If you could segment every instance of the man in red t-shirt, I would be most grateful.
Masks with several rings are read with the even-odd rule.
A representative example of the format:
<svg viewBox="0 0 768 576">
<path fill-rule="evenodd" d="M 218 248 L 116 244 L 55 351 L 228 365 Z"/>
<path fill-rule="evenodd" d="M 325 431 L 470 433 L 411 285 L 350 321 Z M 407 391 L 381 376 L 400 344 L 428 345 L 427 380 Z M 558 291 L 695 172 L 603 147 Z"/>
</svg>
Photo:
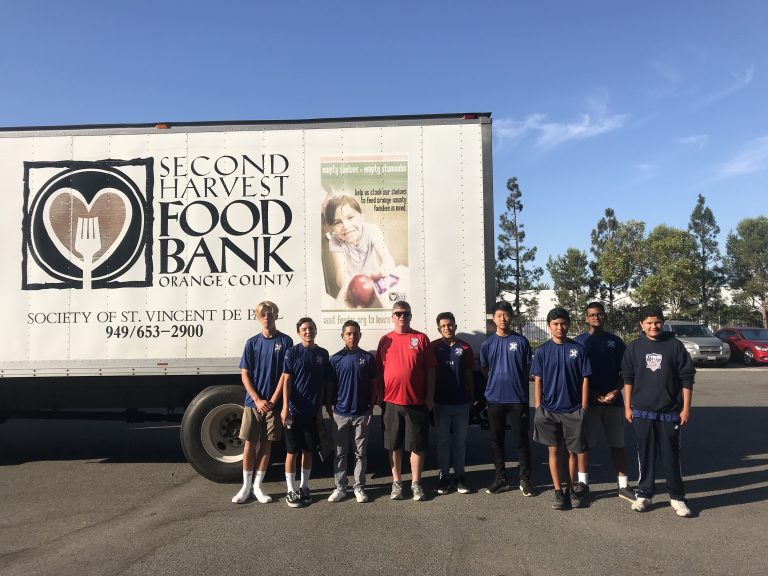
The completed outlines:
<svg viewBox="0 0 768 576">
<path fill-rule="evenodd" d="M 391 499 L 396 500 L 404 499 L 401 477 L 403 450 L 409 451 L 412 476 L 412 492 L 414 500 L 421 501 L 427 499 L 420 482 L 425 452 L 428 446 L 429 412 L 433 406 L 436 363 L 426 335 L 410 328 L 411 312 L 410 305 L 405 300 L 394 303 L 392 315 L 394 330 L 380 339 L 376 357 L 383 384 L 383 401 L 384 447 L 388 450 L 393 478 Z"/>
</svg>

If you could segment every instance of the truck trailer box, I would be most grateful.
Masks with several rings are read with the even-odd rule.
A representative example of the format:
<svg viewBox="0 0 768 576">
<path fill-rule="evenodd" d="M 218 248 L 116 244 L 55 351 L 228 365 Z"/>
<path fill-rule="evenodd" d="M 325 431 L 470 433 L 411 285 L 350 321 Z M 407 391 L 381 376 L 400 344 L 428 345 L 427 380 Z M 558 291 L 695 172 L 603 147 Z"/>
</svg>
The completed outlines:
<svg viewBox="0 0 768 576">
<path fill-rule="evenodd" d="M 373 351 L 380 337 L 391 329 L 391 304 L 406 299 L 413 306 L 413 326 L 435 337 L 434 316 L 447 309 L 455 314 L 461 335 L 477 349 L 485 333 L 485 317 L 493 298 L 493 234 L 490 114 L 439 115 L 286 121 L 12 128 L 0 129 L 0 173 L 2 234 L 0 292 L 5 308 L 0 339 L 0 417 L 94 417 L 182 419 L 182 447 L 191 464 L 206 477 L 221 481 L 238 476 L 243 447 L 237 437 L 244 394 L 238 368 L 245 341 L 260 329 L 252 308 L 263 299 L 276 302 L 281 310 L 277 328 L 295 338 L 294 321 L 305 315 L 316 319 L 319 344 L 333 353 L 342 346 L 339 329 L 348 318 L 362 326 L 362 347 Z"/>
</svg>

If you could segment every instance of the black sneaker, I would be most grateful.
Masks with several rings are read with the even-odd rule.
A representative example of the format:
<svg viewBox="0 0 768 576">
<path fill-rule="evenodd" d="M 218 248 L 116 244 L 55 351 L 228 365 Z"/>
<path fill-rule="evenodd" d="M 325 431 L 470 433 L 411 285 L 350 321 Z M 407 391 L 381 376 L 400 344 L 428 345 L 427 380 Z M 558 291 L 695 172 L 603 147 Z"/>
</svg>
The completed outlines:
<svg viewBox="0 0 768 576">
<path fill-rule="evenodd" d="M 305 506 L 301 499 L 299 494 L 293 491 L 289 491 L 285 497 L 285 501 L 288 506 L 294 508 L 298 508 Z"/>
<path fill-rule="evenodd" d="M 578 482 L 570 488 L 570 496 L 574 507 L 579 508 L 585 507 L 588 505 L 589 487 L 582 482 Z"/>
<path fill-rule="evenodd" d="M 496 477 L 493 483 L 486 489 L 486 493 L 491 494 L 495 494 L 500 492 L 504 490 L 507 486 L 507 482 L 505 477 Z"/>
<path fill-rule="evenodd" d="M 438 481 L 437 489 L 437 493 L 441 495 L 448 494 L 450 490 L 451 486 L 451 482 L 450 478 L 441 474 Z"/>
<path fill-rule="evenodd" d="M 634 503 L 636 499 L 636 495 L 633 489 L 631 489 L 628 487 L 618 487 L 618 497 Z"/>
<path fill-rule="evenodd" d="M 534 495 L 532 487 L 530 481 L 526 479 L 521 479 L 520 481 L 519 488 L 523 495 L 527 497 L 530 497 Z"/>
<path fill-rule="evenodd" d="M 312 502 L 312 499 L 310 489 L 307 487 L 300 487 L 299 491 L 299 495 L 300 499 L 303 504 L 308 504 Z"/>
<path fill-rule="evenodd" d="M 567 510 L 571 508 L 571 504 L 569 495 L 567 491 L 559 490 L 554 490 L 554 500 L 552 504 L 552 508 L 556 510 Z"/>
<path fill-rule="evenodd" d="M 459 475 L 455 480 L 457 491 L 461 494 L 468 494 L 472 492 L 471 487 L 467 484 L 466 479 L 464 475 Z"/>
</svg>

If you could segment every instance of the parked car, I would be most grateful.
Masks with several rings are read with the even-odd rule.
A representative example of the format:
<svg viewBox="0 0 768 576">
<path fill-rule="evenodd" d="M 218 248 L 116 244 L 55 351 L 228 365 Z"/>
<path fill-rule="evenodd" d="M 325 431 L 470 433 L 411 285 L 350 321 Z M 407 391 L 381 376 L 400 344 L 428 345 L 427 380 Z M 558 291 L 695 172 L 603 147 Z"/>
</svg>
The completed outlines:
<svg viewBox="0 0 768 576">
<path fill-rule="evenodd" d="M 731 327 L 722 329 L 715 333 L 718 338 L 729 345 L 736 355 L 740 355 L 745 365 L 752 365 L 756 363 L 768 363 L 768 329 L 753 327 Z"/>
<path fill-rule="evenodd" d="M 687 321 L 679 321 L 671 320 L 664 323 L 663 330 L 671 332 L 682 342 L 696 364 L 713 364 L 725 367 L 728 363 L 731 351 L 728 344 L 720 340 L 703 324 Z"/>
</svg>

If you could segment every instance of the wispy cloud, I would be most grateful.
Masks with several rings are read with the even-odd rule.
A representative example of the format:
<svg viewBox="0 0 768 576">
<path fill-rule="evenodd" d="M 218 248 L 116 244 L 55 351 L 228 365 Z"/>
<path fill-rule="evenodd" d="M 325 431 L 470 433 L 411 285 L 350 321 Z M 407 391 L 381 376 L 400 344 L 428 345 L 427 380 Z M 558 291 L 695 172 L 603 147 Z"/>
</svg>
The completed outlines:
<svg viewBox="0 0 768 576">
<path fill-rule="evenodd" d="M 594 101 L 589 101 L 588 106 L 593 109 L 588 113 L 583 113 L 571 121 L 560 123 L 549 120 L 547 114 L 537 113 L 531 114 L 520 120 L 505 118 L 497 120 L 494 124 L 495 133 L 502 142 L 517 142 L 531 136 L 534 140 L 534 147 L 541 149 L 548 149 L 572 140 L 583 140 L 607 133 L 622 127 L 627 116 L 623 114 L 609 114 L 604 104 Z"/>
<path fill-rule="evenodd" d="M 712 94 L 697 102 L 696 107 L 705 107 L 747 87 L 752 81 L 754 77 L 754 65 L 750 65 L 743 73 L 734 73 L 732 82 L 724 88 Z"/>
<path fill-rule="evenodd" d="M 677 138 L 676 141 L 681 144 L 695 147 L 701 149 L 707 144 L 709 139 L 708 135 L 704 134 L 697 135 L 693 135 L 684 137 Z"/>
<path fill-rule="evenodd" d="M 768 168 L 768 136 L 763 136 L 752 141 L 740 152 L 734 157 L 720 166 L 718 172 L 720 177 L 726 177 L 737 176 L 760 171 Z"/>
<path fill-rule="evenodd" d="M 659 61 L 650 61 L 648 64 L 654 76 L 653 80 L 644 91 L 651 100 L 660 100 L 675 95 L 679 90 L 683 83 L 683 79 L 678 69 L 669 62 Z"/>
</svg>

